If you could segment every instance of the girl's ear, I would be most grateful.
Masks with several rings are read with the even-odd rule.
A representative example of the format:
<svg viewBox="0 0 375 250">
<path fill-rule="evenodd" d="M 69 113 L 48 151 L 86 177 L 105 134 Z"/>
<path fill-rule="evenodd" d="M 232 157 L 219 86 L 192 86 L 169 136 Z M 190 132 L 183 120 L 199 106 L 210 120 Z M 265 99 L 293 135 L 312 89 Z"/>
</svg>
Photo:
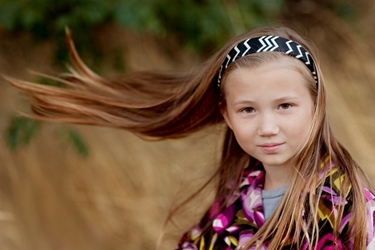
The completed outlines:
<svg viewBox="0 0 375 250">
<path fill-rule="evenodd" d="M 229 128 L 233 129 L 232 128 L 229 117 L 228 118 L 228 114 L 226 106 L 223 102 L 221 102 L 219 103 L 220 111 L 226 123 L 229 127 Z"/>
</svg>

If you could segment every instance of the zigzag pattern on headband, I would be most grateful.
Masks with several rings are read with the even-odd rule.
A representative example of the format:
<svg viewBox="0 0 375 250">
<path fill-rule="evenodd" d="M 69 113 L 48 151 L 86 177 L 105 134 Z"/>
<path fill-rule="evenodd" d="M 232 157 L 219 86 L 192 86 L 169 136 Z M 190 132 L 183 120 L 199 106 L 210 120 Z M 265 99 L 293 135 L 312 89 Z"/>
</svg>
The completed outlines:
<svg viewBox="0 0 375 250">
<path fill-rule="evenodd" d="M 250 54 L 264 52 L 270 52 L 274 51 L 281 52 L 294 57 L 299 60 L 303 62 L 308 68 L 311 72 L 315 80 L 317 87 L 318 85 L 318 80 L 315 65 L 309 53 L 302 46 L 295 42 L 278 36 L 264 36 L 248 39 L 238 44 L 230 50 L 222 64 L 219 72 L 217 82 L 220 89 L 221 79 L 223 74 L 225 70 L 231 63 L 240 58 Z"/>
</svg>

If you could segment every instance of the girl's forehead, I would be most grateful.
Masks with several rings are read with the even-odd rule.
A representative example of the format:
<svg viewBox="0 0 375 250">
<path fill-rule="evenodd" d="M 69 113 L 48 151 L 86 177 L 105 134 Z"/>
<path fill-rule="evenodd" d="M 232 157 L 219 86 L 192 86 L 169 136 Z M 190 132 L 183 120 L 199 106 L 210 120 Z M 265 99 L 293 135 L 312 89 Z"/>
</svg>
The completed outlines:
<svg viewBox="0 0 375 250">
<path fill-rule="evenodd" d="M 225 98 L 229 101 L 237 102 L 238 99 L 243 100 L 259 100 L 260 97 L 269 100 L 290 97 L 301 97 L 305 98 L 314 96 L 310 92 L 305 76 L 298 66 L 298 59 L 296 63 L 292 59 L 287 58 L 285 59 L 272 61 L 261 64 L 255 67 L 238 67 L 229 72 L 223 85 Z"/>
<path fill-rule="evenodd" d="M 272 80 L 281 82 L 285 80 L 292 80 L 288 78 L 298 77 L 299 80 L 303 82 L 306 77 L 304 73 L 310 74 L 304 67 L 303 63 L 294 58 L 287 56 L 281 56 L 283 57 L 276 58 L 272 60 L 266 60 L 260 63 L 259 62 L 254 64 L 248 63 L 237 63 L 232 70 L 229 71 L 225 78 L 224 86 L 229 85 L 233 81 L 237 81 L 241 79 L 242 81 L 247 82 L 263 80 L 266 81 L 272 78 L 276 78 Z"/>
</svg>

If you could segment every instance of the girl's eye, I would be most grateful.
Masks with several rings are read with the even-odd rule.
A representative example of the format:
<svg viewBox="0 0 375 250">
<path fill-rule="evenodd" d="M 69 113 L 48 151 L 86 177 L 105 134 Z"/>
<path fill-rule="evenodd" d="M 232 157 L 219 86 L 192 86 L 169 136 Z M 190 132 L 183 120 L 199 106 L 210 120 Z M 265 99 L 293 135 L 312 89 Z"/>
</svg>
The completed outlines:
<svg viewBox="0 0 375 250">
<path fill-rule="evenodd" d="M 284 104 L 279 105 L 279 109 L 288 109 L 292 107 L 292 104 L 286 103 L 282 103 Z"/>
<path fill-rule="evenodd" d="M 241 109 L 241 112 L 244 113 L 251 113 L 255 112 L 255 109 L 251 107 L 248 107 Z"/>
</svg>

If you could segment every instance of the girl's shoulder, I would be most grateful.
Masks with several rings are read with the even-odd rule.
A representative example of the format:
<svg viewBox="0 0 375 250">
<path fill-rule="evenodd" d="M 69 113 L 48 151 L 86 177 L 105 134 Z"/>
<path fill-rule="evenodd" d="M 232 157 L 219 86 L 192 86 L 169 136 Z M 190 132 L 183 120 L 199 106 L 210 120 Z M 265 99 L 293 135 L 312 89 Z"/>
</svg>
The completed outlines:
<svg viewBox="0 0 375 250">
<path fill-rule="evenodd" d="M 366 220 L 367 242 L 367 249 L 375 249 L 375 194 L 369 189 L 365 187 L 362 187 L 362 194 L 356 194 L 346 174 L 341 169 L 334 165 L 331 165 L 328 169 L 322 176 L 320 184 L 317 187 L 317 192 L 321 192 L 320 201 L 318 207 L 318 216 L 322 226 L 321 230 L 329 233 L 334 226 L 336 218 L 340 220 L 339 231 L 340 235 L 344 235 L 348 232 L 350 220 L 352 216 L 353 209 L 360 209 L 361 211 L 365 211 Z M 355 198 L 359 196 L 363 195 L 365 203 L 362 203 L 363 208 L 358 208 L 359 204 L 355 204 Z"/>
<path fill-rule="evenodd" d="M 364 187 L 364 192 L 365 198 L 367 202 L 367 203 L 374 204 L 375 204 L 375 196 L 369 189 L 365 188 Z"/>
<path fill-rule="evenodd" d="M 335 166 L 334 166 L 322 176 L 320 176 L 320 181 L 317 186 L 318 192 L 321 191 L 321 199 L 329 201 L 335 206 L 349 205 L 352 206 L 353 200 L 353 188 L 351 184 L 347 178 L 347 174 L 345 173 Z M 363 187 L 362 190 L 366 203 L 366 207 L 371 209 L 375 212 L 375 193 L 370 190 L 369 188 Z"/>
</svg>

